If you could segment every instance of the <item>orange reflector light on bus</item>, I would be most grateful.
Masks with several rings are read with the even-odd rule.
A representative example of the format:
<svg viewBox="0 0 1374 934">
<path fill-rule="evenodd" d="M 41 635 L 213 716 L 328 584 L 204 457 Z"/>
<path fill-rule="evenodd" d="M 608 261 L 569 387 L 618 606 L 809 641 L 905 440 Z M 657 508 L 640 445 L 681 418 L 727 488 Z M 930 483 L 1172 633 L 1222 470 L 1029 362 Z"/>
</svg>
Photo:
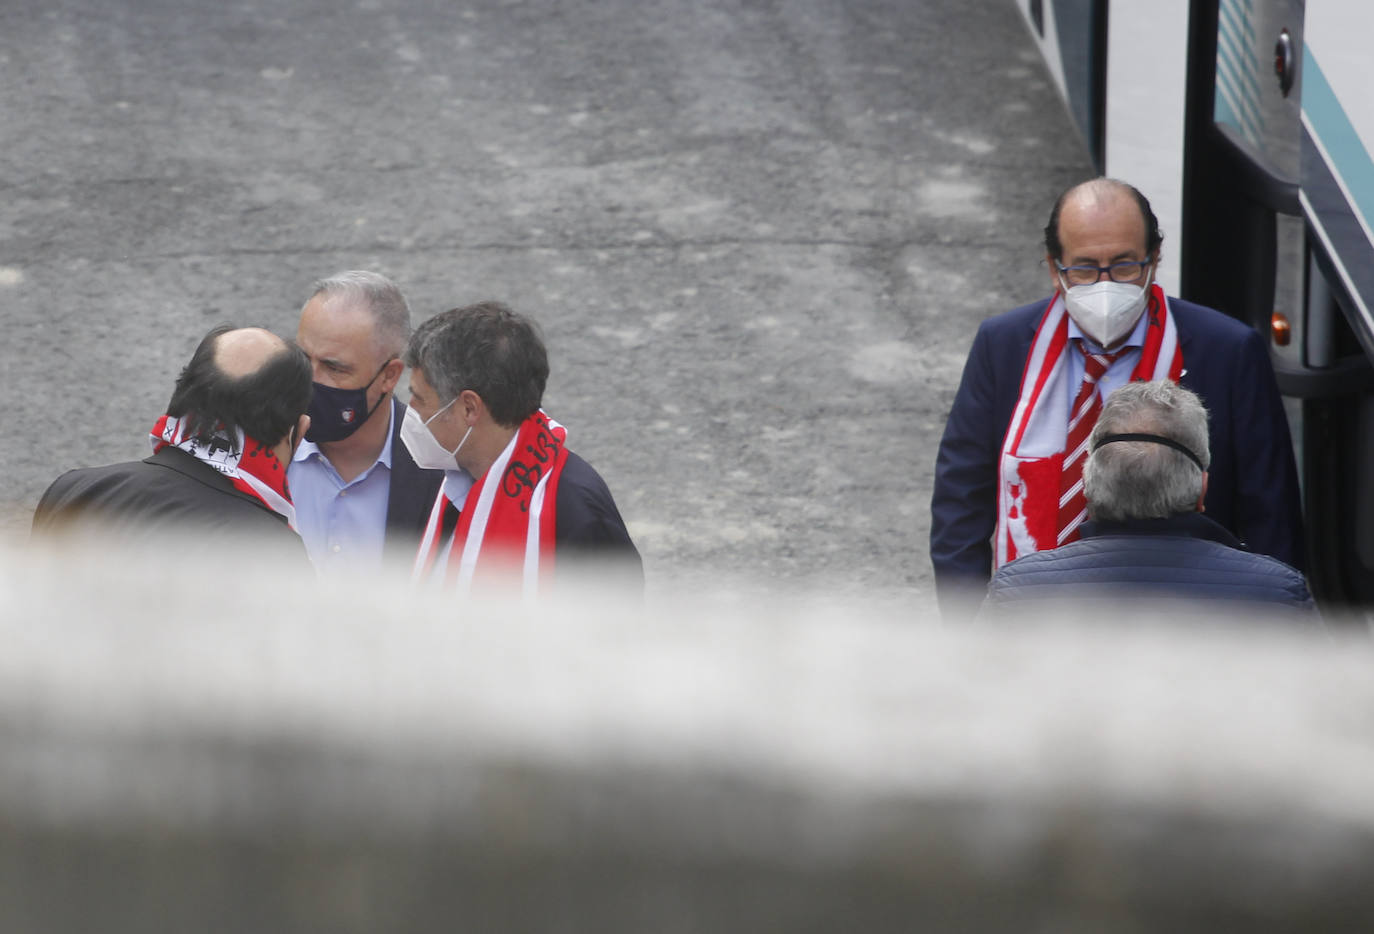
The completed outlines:
<svg viewBox="0 0 1374 934">
<path fill-rule="evenodd" d="M 1278 346 L 1288 346 L 1292 336 L 1291 326 L 1285 315 L 1276 311 L 1271 317 L 1271 333 L 1274 344 Z"/>
</svg>

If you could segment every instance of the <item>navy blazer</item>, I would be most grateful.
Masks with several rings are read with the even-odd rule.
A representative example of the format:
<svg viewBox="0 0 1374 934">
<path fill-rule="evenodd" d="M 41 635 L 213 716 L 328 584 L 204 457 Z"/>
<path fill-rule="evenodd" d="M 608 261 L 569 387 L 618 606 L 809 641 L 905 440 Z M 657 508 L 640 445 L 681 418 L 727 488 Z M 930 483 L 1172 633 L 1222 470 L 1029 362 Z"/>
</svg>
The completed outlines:
<svg viewBox="0 0 1374 934">
<path fill-rule="evenodd" d="M 1265 345 L 1256 330 L 1219 312 L 1171 297 L 1170 303 L 1180 341 L 1184 372 L 1179 384 L 1199 394 L 1208 411 L 1211 457 L 1205 515 L 1235 534 L 1250 550 L 1272 556 L 1300 570 L 1305 566 L 1300 497 L 1289 427 Z M 974 340 L 939 448 L 934 481 L 930 550 L 941 605 L 945 608 L 971 589 L 981 592 L 991 576 L 993 556 L 991 540 L 996 526 L 998 467 L 1004 438 L 1018 401 L 1023 369 L 1049 298 L 982 321 Z"/>
<path fill-rule="evenodd" d="M 444 471 L 418 468 L 401 438 L 401 427 L 407 406 L 392 397 L 392 457 L 386 521 L 385 552 L 391 558 L 410 560 L 414 557 L 440 486 L 444 478 Z"/>
</svg>

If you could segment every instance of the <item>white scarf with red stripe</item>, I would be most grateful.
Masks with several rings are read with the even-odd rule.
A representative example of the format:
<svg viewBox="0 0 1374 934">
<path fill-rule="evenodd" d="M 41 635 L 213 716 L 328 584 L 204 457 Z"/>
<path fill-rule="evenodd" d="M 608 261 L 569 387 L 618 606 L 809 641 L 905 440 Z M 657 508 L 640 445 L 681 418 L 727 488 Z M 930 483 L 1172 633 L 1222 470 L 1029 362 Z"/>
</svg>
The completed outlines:
<svg viewBox="0 0 1374 934">
<path fill-rule="evenodd" d="M 1034 551 L 1051 549 L 1057 546 L 1061 472 L 1068 427 L 1066 382 L 1070 379 L 1068 317 L 1061 293 L 1056 293 L 1041 321 L 1024 368 L 1019 399 L 1003 442 L 999 465 L 997 519 L 994 551 L 996 568 Z M 1183 361 L 1174 320 L 1162 287 L 1152 284 L 1146 313 L 1149 317 L 1140 359 L 1132 373 L 1131 380 L 1179 379 L 1183 371 Z"/>
<path fill-rule="evenodd" d="M 520 574 L 524 596 L 537 594 L 541 582 L 550 577 L 554 562 L 557 486 L 567 458 L 566 429 L 540 410 L 528 417 L 484 475 L 477 479 L 460 502 L 446 481 L 437 496 L 412 569 L 416 581 L 438 578 L 464 592 L 470 591 L 474 582 Z M 447 542 L 440 541 L 443 514 L 450 503 L 461 510 L 455 532 Z"/>
<path fill-rule="evenodd" d="M 286 477 L 286 469 L 267 444 L 246 436 L 242 429 L 236 428 L 232 436 L 221 426 L 209 440 L 186 435 L 183 419 L 163 415 L 155 423 L 149 435 L 154 453 L 169 446 L 182 450 L 229 478 L 238 490 L 258 500 L 274 512 L 285 517 L 290 528 L 296 530 L 295 510 L 290 498 Z"/>
</svg>

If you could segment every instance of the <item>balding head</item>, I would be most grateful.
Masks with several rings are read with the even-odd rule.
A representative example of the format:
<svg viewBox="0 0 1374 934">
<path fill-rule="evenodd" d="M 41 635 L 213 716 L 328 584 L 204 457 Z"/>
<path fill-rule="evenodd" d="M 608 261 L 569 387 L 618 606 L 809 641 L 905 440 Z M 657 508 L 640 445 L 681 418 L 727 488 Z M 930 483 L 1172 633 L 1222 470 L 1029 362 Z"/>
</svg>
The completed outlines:
<svg viewBox="0 0 1374 934">
<path fill-rule="evenodd" d="M 238 380 L 257 372 L 275 356 L 287 351 L 288 346 L 283 339 L 262 328 L 251 327 L 225 331 L 214 341 L 213 362 L 216 369 L 231 380 Z"/>
<path fill-rule="evenodd" d="M 211 330 L 201 341 L 189 363 L 182 369 L 166 414 L 186 420 L 186 434 L 207 440 L 221 429 L 241 428 L 249 438 L 274 446 L 287 437 L 309 405 L 312 390 L 309 360 L 297 346 L 261 328 L 234 329 L 224 325 Z"/>
<path fill-rule="evenodd" d="M 1158 221 L 1145 196 L 1133 186 L 1121 181 L 1104 177 L 1098 177 L 1075 185 L 1064 191 L 1055 202 L 1044 232 L 1046 252 L 1052 259 L 1062 261 L 1065 251 L 1061 227 L 1065 213 L 1072 215 L 1070 220 L 1077 226 L 1093 230 L 1096 225 L 1122 219 L 1122 213 L 1138 214 L 1139 232 L 1139 244 L 1143 256 L 1153 256 L 1159 248 L 1163 238 L 1158 226 Z M 1131 224 L 1136 224 L 1136 218 L 1132 215 Z"/>
</svg>

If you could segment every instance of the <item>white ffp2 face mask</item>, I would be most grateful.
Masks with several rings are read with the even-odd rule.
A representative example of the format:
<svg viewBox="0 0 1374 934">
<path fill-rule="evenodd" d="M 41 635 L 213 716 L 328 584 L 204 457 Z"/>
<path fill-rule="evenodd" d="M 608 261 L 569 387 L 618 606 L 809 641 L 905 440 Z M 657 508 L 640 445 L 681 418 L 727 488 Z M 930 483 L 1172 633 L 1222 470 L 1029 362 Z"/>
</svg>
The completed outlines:
<svg viewBox="0 0 1374 934">
<path fill-rule="evenodd" d="M 456 398 L 437 411 L 427 420 L 423 420 L 413 408 L 407 407 L 401 428 L 400 436 L 416 465 L 423 469 L 458 470 L 456 456 L 473 429 L 470 425 L 456 448 L 449 452 L 437 440 L 427 425 L 458 400 Z"/>
<path fill-rule="evenodd" d="M 1108 280 L 1086 285 L 1078 285 L 1065 289 L 1064 295 L 1067 312 L 1080 329 L 1101 347 L 1109 349 L 1128 334 L 1136 324 L 1146 305 L 1146 288 L 1128 283 L 1119 283 Z"/>
</svg>

